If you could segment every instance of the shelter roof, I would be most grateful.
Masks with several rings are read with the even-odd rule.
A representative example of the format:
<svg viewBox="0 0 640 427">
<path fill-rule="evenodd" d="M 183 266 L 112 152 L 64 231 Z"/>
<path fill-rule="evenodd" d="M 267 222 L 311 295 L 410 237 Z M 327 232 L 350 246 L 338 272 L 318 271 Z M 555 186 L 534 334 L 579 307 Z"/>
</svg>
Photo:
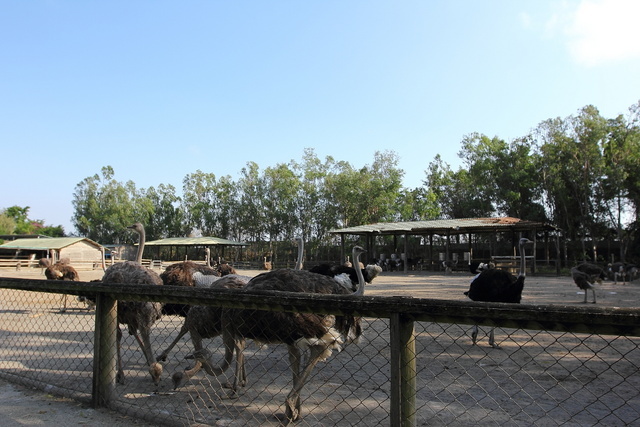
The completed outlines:
<svg viewBox="0 0 640 427">
<path fill-rule="evenodd" d="M 238 242 L 221 238 L 213 237 L 175 237 L 173 238 L 168 238 L 146 242 L 145 241 L 145 246 L 213 246 L 217 245 L 228 246 L 247 246 L 247 243 Z"/>
<path fill-rule="evenodd" d="M 50 249 L 59 250 L 79 242 L 85 241 L 91 245 L 99 248 L 103 246 L 90 239 L 81 237 L 61 237 L 59 238 L 29 238 L 17 239 L 0 245 L 0 249 L 11 249 L 15 250 L 19 249 L 24 250 L 48 250 Z"/>
<path fill-rule="evenodd" d="M 384 223 L 377 223 L 346 228 L 329 230 L 333 234 L 357 234 L 361 235 L 372 234 L 388 235 L 407 234 L 435 234 L 444 235 L 448 234 L 452 235 L 459 234 L 504 231 L 519 231 L 535 229 L 544 230 L 557 230 L 556 227 L 543 223 L 523 220 L 511 217 L 497 217 L 495 218 L 482 218 L 448 219 L 424 221 L 415 221 Z"/>
</svg>

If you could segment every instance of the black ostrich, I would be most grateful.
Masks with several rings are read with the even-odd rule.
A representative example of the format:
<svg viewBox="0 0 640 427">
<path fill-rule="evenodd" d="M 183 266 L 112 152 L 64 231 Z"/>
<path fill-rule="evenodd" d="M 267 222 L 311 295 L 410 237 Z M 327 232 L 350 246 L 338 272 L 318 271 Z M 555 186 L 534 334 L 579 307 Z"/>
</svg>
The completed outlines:
<svg viewBox="0 0 640 427">
<path fill-rule="evenodd" d="M 480 273 L 472 280 L 469 290 L 464 294 L 474 301 L 513 303 L 520 303 L 526 274 L 526 257 L 524 245 L 532 241 L 522 237 L 519 242 L 520 270 L 517 278 L 505 270 L 492 268 L 485 270 Z M 494 329 L 492 326 L 489 337 L 489 344 L 491 347 L 498 348 L 494 338 Z M 473 344 L 476 345 L 478 330 L 478 326 L 474 325 L 472 333 Z"/>
<path fill-rule="evenodd" d="M 591 289 L 593 296 L 593 303 L 596 303 L 595 284 L 596 281 L 600 282 L 607 277 L 603 269 L 596 265 L 588 263 L 583 263 L 571 269 L 571 274 L 575 284 L 581 289 L 584 290 L 585 294 L 584 303 L 587 303 L 587 291 Z"/>
<path fill-rule="evenodd" d="M 266 343 L 281 343 L 287 345 L 293 378 L 293 386 L 285 401 L 285 414 L 289 423 L 298 420 L 301 414 L 301 391 L 316 364 L 329 358 L 334 350 L 340 351 L 345 339 L 358 339 L 353 316 L 334 316 L 321 314 L 276 312 L 244 309 L 242 310 L 226 310 L 222 317 L 223 340 L 225 347 L 225 356 L 223 364 L 215 368 L 210 361 L 210 353 L 205 349 L 196 352 L 192 355 L 210 375 L 219 375 L 229 367 L 235 349 L 236 355 L 236 369 L 233 389 L 236 393 L 238 385 L 243 383 L 243 339 L 251 339 Z M 263 291 L 280 291 L 323 294 L 362 295 L 364 291 L 364 278 L 360 269 L 356 269 L 360 285 L 355 292 L 342 285 L 331 277 L 303 270 L 279 269 L 258 275 L 249 281 L 242 292 Z M 365 251 L 356 245 L 353 250 L 354 265 L 358 263 L 360 254 Z M 303 365 L 302 361 L 303 351 L 310 352 Z"/>
</svg>

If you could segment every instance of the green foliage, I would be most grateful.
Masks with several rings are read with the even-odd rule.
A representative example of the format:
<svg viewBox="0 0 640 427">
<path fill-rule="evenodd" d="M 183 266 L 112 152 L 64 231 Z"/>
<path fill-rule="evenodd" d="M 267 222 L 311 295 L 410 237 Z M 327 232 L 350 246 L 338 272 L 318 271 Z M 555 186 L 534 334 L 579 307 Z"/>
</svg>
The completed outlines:
<svg viewBox="0 0 640 427">
<path fill-rule="evenodd" d="M 12 217 L 3 212 L 0 216 L 0 234 L 4 235 L 9 234 L 15 234 L 16 225 L 16 221 Z"/>
<path fill-rule="evenodd" d="M 30 207 L 25 207 L 13 206 L 3 210 L 0 216 L 0 234 L 39 234 L 54 237 L 64 237 L 64 230 L 61 225 L 55 226 L 49 226 L 45 225 L 43 220 L 33 220 L 28 218 L 28 214 Z"/>
<path fill-rule="evenodd" d="M 309 255 L 337 241 L 329 230 L 375 222 L 504 216 L 551 223 L 563 229 L 577 252 L 589 255 L 585 240 L 609 237 L 612 229 L 623 248 L 636 241 L 640 195 L 640 102 L 630 108 L 628 115 L 606 120 L 593 105 L 584 107 L 574 116 L 544 120 L 529 134 L 509 141 L 476 133 L 463 137 L 459 154 L 463 166 L 454 171 L 438 154 L 428 165 L 423 187 L 411 189 L 401 187 L 404 171 L 398 168 L 398 155 L 392 151 L 376 152 L 372 163 L 356 168 L 348 162 L 328 157 L 319 160 L 313 149 L 305 149 L 302 160 L 276 164 L 263 169 L 255 162 L 248 162 L 235 181 L 229 176 L 218 177 L 212 172 L 197 171 L 184 177 L 181 196 L 170 184 L 138 190 L 132 182 L 115 181 L 111 166 L 77 184 L 74 196 L 74 224 L 80 233 L 101 242 L 123 242 L 132 237 L 124 228 L 135 220 L 145 223 L 149 239 L 187 235 L 193 230 L 209 235 L 251 242 L 269 242 L 283 241 L 302 234 Z M 11 211 L 16 223 L 24 225 L 24 212 L 19 209 Z"/>
</svg>

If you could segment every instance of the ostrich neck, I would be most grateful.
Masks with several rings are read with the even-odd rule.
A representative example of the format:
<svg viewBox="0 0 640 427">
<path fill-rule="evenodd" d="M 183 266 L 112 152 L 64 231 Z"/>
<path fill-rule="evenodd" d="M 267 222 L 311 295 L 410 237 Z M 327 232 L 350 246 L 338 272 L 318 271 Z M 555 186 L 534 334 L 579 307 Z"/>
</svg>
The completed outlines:
<svg viewBox="0 0 640 427">
<path fill-rule="evenodd" d="M 145 233 L 144 229 L 138 231 L 139 235 L 139 242 L 137 251 L 136 256 L 136 262 L 141 265 L 142 263 L 142 259 L 145 242 L 146 236 L 145 238 Z"/>
<path fill-rule="evenodd" d="M 296 263 L 295 268 L 296 270 L 300 270 L 302 269 L 302 265 L 304 249 L 304 242 L 302 238 L 298 239 L 298 254 Z"/>
<path fill-rule="evenodd" d="M 519 275 L 523 277 L 527 276 L 526 275 L 526 255 L 524 245 L 525 244 L 521 243 L 519 245 L 519 250 L 521 259 L 520 266 L 520 270 Z"/>
<path fill-rule="evenodd" d="M 360 296 L 364 295 L 365 282 L 361 267 L 360 266 L 360 253 L 356 253 L 354 249 L 352 256 L 354 262 L 354 266 L 358 280 L 358 285 L 357 289 L 354 294 L 355 295 Z"/>
</svg>

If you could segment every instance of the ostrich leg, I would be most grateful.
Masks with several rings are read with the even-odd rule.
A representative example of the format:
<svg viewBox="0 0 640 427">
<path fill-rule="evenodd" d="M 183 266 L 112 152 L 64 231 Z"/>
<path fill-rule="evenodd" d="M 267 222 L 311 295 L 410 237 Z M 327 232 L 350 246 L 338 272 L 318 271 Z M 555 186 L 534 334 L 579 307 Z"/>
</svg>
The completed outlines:
<svg viewBox="0 0 640 427">
<path fill-rule="evenodd" d="M 286 417 L 291 422 L 298 420 L 301 414 L 301 403 L 300 394 L 304 385 L 308 379 L 312 371 L 320 360 L 326 350 L 326 347 L 316 345 L 310 348 L 310 353 L 307 360 L 307 363 L 301 373 L 300 368 L 301 354 L 300 349 L 294 346 L 288 346 L 289 350 L 289 359 L 293 373 L 293 387 L 291 391 L 288 395 L 285 402 L 286 408 Z"/>
<path fill-rule="evenodd" d="M 117 367 L 116 382 L 119 384 L 124 384 L 125 380 L 124 371 L 123 371 L 121 355 L 121 346 L 122 332 L 119 326 L 117 326 L 117 338 L 116 342 L 117 350 Z"/>
<path fill-rule="evenodd" d="M 489 345 L 493 348 L 499 348 L 499 347 L 495 342 L 494 329 L 496 328 L 492 327 L 490 331 L 489 340 Z"/>
<path fill-rule="evenodd" d="M 155 385 L 159 384 L 161 374 L 163 369 L 161 364 L 157 362 L 152 350 L 150 336 L 150 329 L 145 327 L 140 329 L 140 333 L 134 333 L 134 336 L 138 342 L 145 356 L 147 363 L 149 367 L 149 372 Z"/>
<path fill-rule="evenodd" d="M 477 341 L 477 337 L 478 335 L 479 329 L 478 325 L 474 325 L 472 329 L 472 335 L 471 333 L 472 341 L 473 345 L 475 345 Z"/>
<path fill-rule="evenodd" d="M 169 353 L 175 346 L 179 342 L 181 338 L 189 332 L 188 328 L 189 327 L 185 324 L 184 323 L 180 330 L 178 335 L 176 337 L 170 344 L 161 354 L 157 356 L 157 360 L 160 361 L 166 361 Z"/>
</svg>

